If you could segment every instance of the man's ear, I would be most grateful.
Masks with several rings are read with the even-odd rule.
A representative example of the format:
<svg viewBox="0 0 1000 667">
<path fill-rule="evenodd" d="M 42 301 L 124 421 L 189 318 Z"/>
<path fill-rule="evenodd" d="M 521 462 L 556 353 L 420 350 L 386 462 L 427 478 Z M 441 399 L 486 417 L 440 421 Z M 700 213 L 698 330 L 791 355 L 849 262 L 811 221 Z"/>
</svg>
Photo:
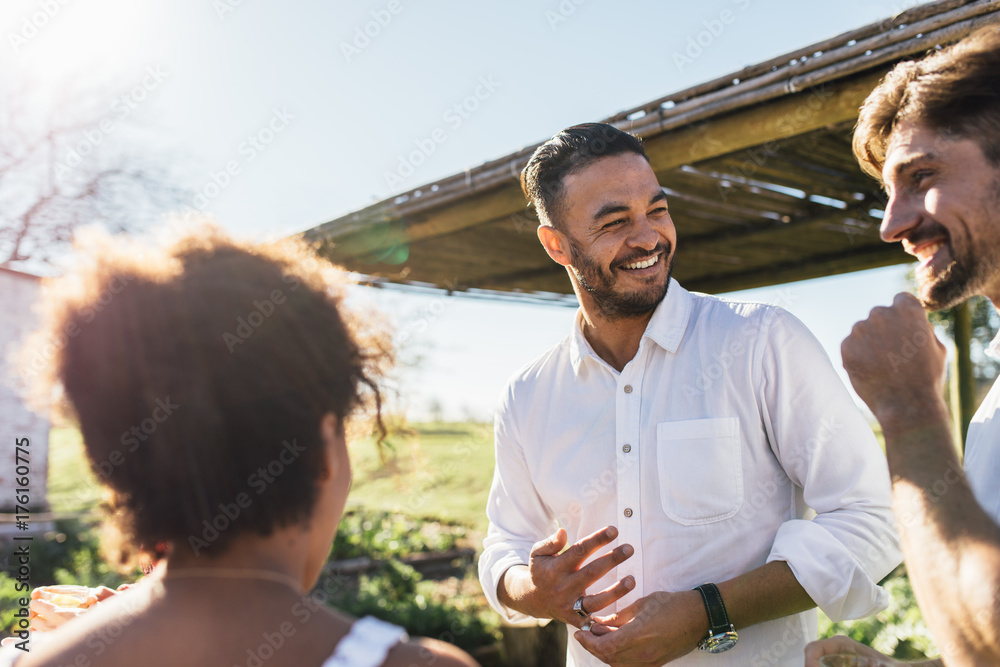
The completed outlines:
<svg viewBox="0 0 1000 667">
<path fill-rule="evenodd" d="M 563 233 L 551 226 L 545 225 L 540 225 L 537 229 L 538 238 L 551 259 L 561 265 L 566 266 L 571 265 L 571 259 L 568 253 L 568 240 Z"/>
</svg>

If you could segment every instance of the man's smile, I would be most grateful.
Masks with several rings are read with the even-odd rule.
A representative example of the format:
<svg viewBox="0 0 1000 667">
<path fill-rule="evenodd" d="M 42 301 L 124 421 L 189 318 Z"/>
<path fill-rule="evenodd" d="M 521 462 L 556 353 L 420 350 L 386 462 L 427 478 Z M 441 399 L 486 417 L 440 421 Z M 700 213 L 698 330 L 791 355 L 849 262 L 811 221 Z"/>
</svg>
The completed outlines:
<svg viewBox="0 0 1000 667">
<path fill-rule="evenodd" d="M 659 252 L 658 254 L 651 256 L 646 259 L 621 265 L 621 268 L 632 270 L 643 269 L 650 267 L 657 263 L 660 257 Z"/>
<path fill-rule="evenodd" d="M 925 268 L 929 266 L 937 254 L 939 250 L 947 245 L 945 239 L 936 239 L 932 241 L 918 244 L 914 244 L 905 239 L 902 241 L 905 252 L 914 256 L 920 261 L 919 268 Z"/>
</svg>

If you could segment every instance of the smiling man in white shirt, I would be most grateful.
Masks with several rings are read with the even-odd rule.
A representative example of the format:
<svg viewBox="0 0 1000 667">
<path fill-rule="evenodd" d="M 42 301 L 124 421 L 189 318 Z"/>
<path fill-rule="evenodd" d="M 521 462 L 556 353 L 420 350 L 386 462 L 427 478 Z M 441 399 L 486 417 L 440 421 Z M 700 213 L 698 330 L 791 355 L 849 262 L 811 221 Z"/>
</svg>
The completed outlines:
<svg viewBox="0 0 1000 667">
<path fill-rule="evenodd" d="M 888 472 L 879 446 L 815 338 L 793 316 L 773 306 L 727 300 L 688 292 L 669 276 L 678 242 L 665 197 L 638 139 L 605 124 L 587 124 L 565 129 L 537 150 L 522 173 L 522 186 L 540 216 L 539 239 L 552 259 L 566 268 L 581 305 L 571 334 L 511 380 L 496 416 L 496 471 L 487 508 L 490 525 L 479 566 L 481 583 L 492 606 L 510 623 L 552 618 L 571 625 L 568 665 L 626 664 L 801 665 L 804 645 L 816 636 L 816 604 L 834 619 L 858 618 L 884 609 L 888 596 L 877 584 L 900 560 L 891 514 Z"/>
<path fill-rule="evenodd" d="M 843 363 L 856 390 L 882 424 L 907 570 L 924 617 L 943 658 L 916 665 L 1000 665 L 1000 379 L 996 380 L 969 425 L 962 471 L 943 392 L 947 350 L 937 339 L 924 309 L 935 311 L 954 306 L 975 295 L 986 296 L 1000 312 L 1000 28 L 995 24 L 983 27 L 954 45 L 931 51 L 927 58 L 898 64 L 865 100 L 854 135 L 854 151 L 864 171 L 883 182 L 888 198 L 880 230 L 883 241 L 897 243 L 916 258 L 917 295 L 899 294 L 891 306 L 874 308 L 867 320 L 857 323 L 842 347 Z M 816 643 L 807 651 L 807 665 L 816 665 L 821 655 L 837 652 L 857 653 L 881 660 L 882 665 L 903 665 L 843 636 Z M 1000 334 L 985 353 L 1000 359 Z"/>
</svg>

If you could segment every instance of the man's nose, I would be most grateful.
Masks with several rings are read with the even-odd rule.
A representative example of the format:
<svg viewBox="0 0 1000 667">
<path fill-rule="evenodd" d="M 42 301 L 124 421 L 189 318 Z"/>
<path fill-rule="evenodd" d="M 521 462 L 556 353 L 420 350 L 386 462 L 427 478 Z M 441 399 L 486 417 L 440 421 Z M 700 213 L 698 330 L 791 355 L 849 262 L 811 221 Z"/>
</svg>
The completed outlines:
<svg viewBox="0 0 1000 667">
<path fill-rule="evenodd" d="M 880 226 L 880 236 L 883 241 L 889 243 L 902 241 L 909 231 L 920 222 L 921 210 L 911 195 L 902 197 L 894 195 L 888 201 L 884 211 L 884 216 Z"/>
<path fill-rule="evenodd" d="M 642 216 L 635 221 L 629 240 L 630 245 L 640 248 L 651 250 L 659 243 L 659 233 L 648 217 Z"/>
</svg>

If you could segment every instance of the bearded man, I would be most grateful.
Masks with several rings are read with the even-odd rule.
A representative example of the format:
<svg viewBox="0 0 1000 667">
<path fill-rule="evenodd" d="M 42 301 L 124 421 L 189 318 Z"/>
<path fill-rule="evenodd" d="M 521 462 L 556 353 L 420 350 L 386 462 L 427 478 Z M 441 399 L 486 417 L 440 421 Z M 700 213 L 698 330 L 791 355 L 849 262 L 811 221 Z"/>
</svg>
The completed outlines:
<svg viewBox="0 0 1000 667">
<path fill-rule="evenodd" d="M 880 448 L 818 342 L 797 319 L 779 308 L 690 293 L 670 277 L 678 240 L 666 198 L 638 138 L 605 124 L 584 124 L 564 130 L 538 148 L 521 174 L 522 188 L 539 215 L 538 237 L 552 260 L 565 267 L 581 305 L 570 335 L 511 379 L 495 418 L 496 470 L 487 508 L 490 526 L 479 565 L 481 582 L 492 606 L 510 623 L 552 618 L 570 625 L 568 665 L 626 664 L 801 665 L 805 644 L 816 637 L 816 605 L 835 620 L 875 614 L 886 606 L 887 596 L 877 583 L 900 562 L 889 504 L 889 478 Z"/>
</svg>

